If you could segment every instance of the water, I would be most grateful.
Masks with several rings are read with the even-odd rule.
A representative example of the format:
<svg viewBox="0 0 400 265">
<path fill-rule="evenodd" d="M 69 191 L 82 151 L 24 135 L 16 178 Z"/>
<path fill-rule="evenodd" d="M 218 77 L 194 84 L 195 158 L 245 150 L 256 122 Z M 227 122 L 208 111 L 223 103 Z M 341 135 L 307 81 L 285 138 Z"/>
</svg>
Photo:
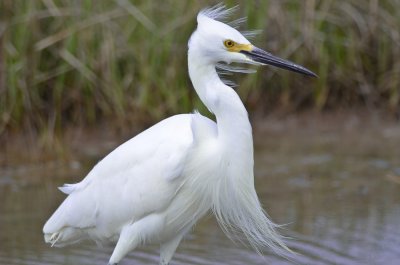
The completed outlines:
<svg viewBox="0 0 400 265">
<path fill-rule="evenodd" d="M 260 126 L 255 132 L 256 180 L 257 190 L 263 204 L 274 221 L 287 224 L 285 234 L 293 238 L 287 245 L 300 254 L 286 260 L 270 253 L 263 258 L 244 246 L 233 244 L 224 236 L 212 216 L 202 220 L 181 244 L 171 264 L 305 264 L 309 265 L 326 264 L 400 264 L 400 131 L 398 127 L 379 129 L 364 128 L 352 130 L 295 126 L 273 127 Z M 98 247 L 90 243 L 59 249 L 44 244 L 41 231 L 43 224 L 64 197 L 56 188 L 65 182 L 75 182 L 84 176 L 105 150 L 94 156 L 88 155 L 73 162 L 51 161 L 40 164 L 28 164 L 1 168 L 0 175 L 0 264 L 81 264 L 106 264 L 113 247 Z M 141 248 L 131 253 L 121 264 L 158 264 L 158 249 L 152 246 Z"/>
</svg>

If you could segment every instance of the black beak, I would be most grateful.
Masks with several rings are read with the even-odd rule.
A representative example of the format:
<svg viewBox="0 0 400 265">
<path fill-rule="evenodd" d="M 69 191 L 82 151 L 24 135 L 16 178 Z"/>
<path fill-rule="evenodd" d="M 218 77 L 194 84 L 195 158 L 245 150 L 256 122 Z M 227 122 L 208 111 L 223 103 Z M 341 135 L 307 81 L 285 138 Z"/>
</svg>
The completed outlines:
<svg viewBox="0 0 400 265">
<path fill-rule="evenodd" d="M 240 53 L 244 54 L 250 58 L 252 60 L 259 63 L 272 65 L 281 68 L 285 69 L 313 77 L 318 77 L 316 74 L 309 70 L 301 66 L 287 60 L 282 59 L 273 55 L 272 54 L 265 51 L 256 47 L 252 47 L 254 48 L 250 51 L 241 50 Z"/>
</svg>

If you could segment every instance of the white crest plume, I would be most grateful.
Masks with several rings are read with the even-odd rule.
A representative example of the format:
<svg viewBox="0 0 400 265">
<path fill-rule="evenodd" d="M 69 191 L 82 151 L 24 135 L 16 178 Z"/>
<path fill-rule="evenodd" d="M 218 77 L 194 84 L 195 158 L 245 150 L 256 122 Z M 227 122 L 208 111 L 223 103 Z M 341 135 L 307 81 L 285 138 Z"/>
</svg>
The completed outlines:
<svg viewBox="0 0 400 265">
<path fill-rule="evenodd" d="M 251 39 L 260 34 L 262 30 L 247 30 L 245 31 L 239 30 L 241 26 L 246 23 L 247 19 L 246 17 L 241 17 L 237 19 L 230 21 L 229 22 L 229 18 L 233 16 L 238 9 L 238 5 L 227 9 L 225 5 L 220 3 L 212 7 L 207 8 L 200 11 L 199 15 L 202 15 L 207 17 L 224 23 L 238 30 L 245 37 L 249 39 Z"/>
<path fill-rule="evenodd" d="M 233 14 L 238 8 L 238 6 L 235 6 L 230 8 L 226 8 L 226 6 L 222 3 L 221 3 L 214 5 L 214 6 L 203 9 L 200 11 L 199 15 L 203 15 L 212 19 L 217 20 L 222 22 L 227 23 L 225 20 Z"/>
</svg>

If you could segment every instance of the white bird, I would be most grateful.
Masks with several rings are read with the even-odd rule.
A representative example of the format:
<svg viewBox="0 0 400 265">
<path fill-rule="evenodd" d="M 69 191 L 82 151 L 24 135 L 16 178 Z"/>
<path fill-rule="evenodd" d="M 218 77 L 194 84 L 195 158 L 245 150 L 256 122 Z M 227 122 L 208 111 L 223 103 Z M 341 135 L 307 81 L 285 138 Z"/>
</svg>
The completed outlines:
<svg viewBox="0 0 400 265">
<path fill-rule="evenodd" d="M 67 184 L 59 189 L 69 195 L 46 223 L 43 229 L 45 241 L 53 246 L 65 246 L 88 238 L 98 243 L 117 242 L 108 264 L 117 264 L 131 251 L 142 244 L 160 244 L 160 264 L 165 265 L 169 263 L 182 238 L 203 215 L 212 210 L 224 232 L 232 239 L 237 239 L 238 232 L 258 251 L 268 247 L 281 254 L 289 250 L 276 230 L 276 225 L 266 217 L 255 191 L 253 169 L 253 146 L 252 131 L 247 112 L 238 95 L 233 89 L 222 82 L 216 70 L 217 63 L 221 62 L 230 63 L 269 64 L 311 76 L 316 76 L 312 72 L 298 65 L 276 57 L 252 45 L 239 31 L 220 21 L 231 13 L 232 9 L 226 9 L 220 5 L 200 11 L 197 17 L 198 26 L 189 41 L 188 62 L 190 79 L 201 100 L 216 117 L 216 123 L 198 113 L 177 115 L 166 119 L 146 130 L 118 147 L 97 164 L 81 182 L 74 184 Z"/>
</svg>

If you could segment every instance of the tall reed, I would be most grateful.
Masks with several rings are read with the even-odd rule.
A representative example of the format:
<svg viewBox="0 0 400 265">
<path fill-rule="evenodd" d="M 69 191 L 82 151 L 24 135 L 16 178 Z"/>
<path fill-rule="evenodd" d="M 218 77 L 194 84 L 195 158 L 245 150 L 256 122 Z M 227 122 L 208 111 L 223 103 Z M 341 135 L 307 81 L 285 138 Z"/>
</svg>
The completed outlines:
<svg viewBox="0 0 400 265">
<path fill-rule="evenodd" d="M 9 132 L 25 130 L 53 133 L 67 126 L 83 125 L 95 125 L 99 120 L 111 122 L 115 127 L 126 127 L 138 120 L 149 119 L 156 120 L 171 114 L 190 111 L 195 107 L 202 108 L 191 87 L 186 68 L 187 41 L 195 26 L 195 17 L 198 10 L 207 5 L 215 4 L 215 1 L 189 1 L 167 0 L 163 1 L 131 0 L 96 1 L 92 0 L 75 1 L 71 0 L 1 0 L 0 8 L 0 135 Z M 270 68 L 262 70 L 261 74 L 235 77 L 240 84 L 238 91 L 249 107 L 255 109 L 270 109 L 279 108 L 293 110 L 304 108 L 328 109 L 358 105 L 373 109 L 382 108 L 391 111 L 399 111 L 400 100 L 400 1 L 384 0 L 347 1 L 319 0 L 294 1 L 290 0 L 240 1 L 226 0 L 228 7 L 239 3 L 238 16 L 248 16 L 245 28 L 262 30 L 262 34 L 253 41 L 256 45 L 310 68 L 320 76 L 317 80 L 302 77 Z"/>
</svg>

